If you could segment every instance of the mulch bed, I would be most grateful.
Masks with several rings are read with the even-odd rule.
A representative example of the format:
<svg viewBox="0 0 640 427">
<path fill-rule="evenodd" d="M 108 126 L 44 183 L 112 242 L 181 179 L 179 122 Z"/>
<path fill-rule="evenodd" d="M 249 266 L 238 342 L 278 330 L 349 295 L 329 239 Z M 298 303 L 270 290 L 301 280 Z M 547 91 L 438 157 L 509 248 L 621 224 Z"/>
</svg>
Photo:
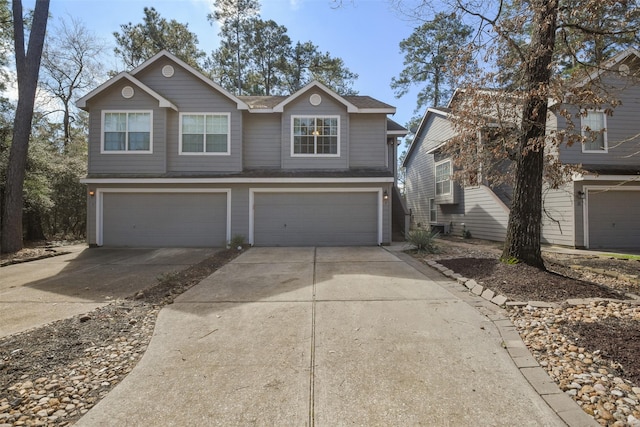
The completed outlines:
<svg viewBox="0 0 640 427">
<path fill-rule="evenodd" d="M 574 298 L 594 298 L 627 299 L 625 294 L 597 284 L 582 281 L 557 274 L 550 271 L 545 271 L 523 264 L 505 264 L 494 258 L 455 258 L 438 260 L 439 263 L 468 278 L 472 278 L 484 286 L 513 300 L 559 302 Z"/>
<path fill-rule="evenodd" d="M 601 355 L 616 361 L 621 365 L 619 369 L 623 371 L 623 376 L 636 384 L 640 384 L 640 362 L 639 358 L 640 352 L 640 331 L 639 322 L 614 318 L 606 318 L 597 322 L 589 323 L 583 322 L 567 324 L 563 329 L 565 334 L 573 339 L 578 345 L 583 346 L 590 352 L 599 350 Z"/>
</svg>

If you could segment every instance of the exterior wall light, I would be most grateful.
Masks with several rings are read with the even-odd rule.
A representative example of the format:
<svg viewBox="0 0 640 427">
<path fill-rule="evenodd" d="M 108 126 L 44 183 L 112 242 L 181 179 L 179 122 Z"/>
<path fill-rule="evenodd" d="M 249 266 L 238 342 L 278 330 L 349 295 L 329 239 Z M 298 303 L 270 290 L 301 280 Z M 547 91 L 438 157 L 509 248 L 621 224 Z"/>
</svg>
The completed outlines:
<svg viewBox="0 0 640 427">
<path fill-rule="evenodd" d="M 383 196 L 383 200 L 386 201 L 388 200 L 389 196 L 387 191 L 384 191 Z"/>
<path fill-rule="evenodd" d="M 578 199 L 585 199 L 585 193 L 581 190 L 577 192 L 577 195 Z"/>
<path fill-rule="evenodd" d="M 95 191 L 91 190 L 89 192 L 89 196 L 94 197 L 95 195 Z"/>
</svg>

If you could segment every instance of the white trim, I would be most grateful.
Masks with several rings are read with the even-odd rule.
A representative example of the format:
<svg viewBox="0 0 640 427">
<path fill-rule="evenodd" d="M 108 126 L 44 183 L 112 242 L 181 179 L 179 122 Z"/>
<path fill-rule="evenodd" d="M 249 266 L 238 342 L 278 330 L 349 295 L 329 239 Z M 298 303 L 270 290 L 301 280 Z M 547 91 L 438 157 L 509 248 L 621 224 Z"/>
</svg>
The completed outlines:
<svg viewBox="0 0 640 427">
<path fill-rule="evenodd" d="M 581 143 L 581 147 L 582 153 L 589 154 L 597 154 L 608 153 L 607 120 L 607 116 L 604 110 L 596 109 L 588 109 L 583 111 L 586 113 L 598 113 L 602 114 L 603 120 L 603 128 L 601 129 L 603 138 L 603 149 L 593 150 L 589 150 L 585 148 L 585 143 Z M 589 139 L 588 143 L 593 143 L 590 136 L 585 135 L 585 127 L 583 123 L 586 117 L 581 116 L 581 136 Z M 592 131 L 593 132 L 601 132 L 599 131 Z"/>
<path fill-rule="evenodd" d="M 107 89 L 114 84 L 123 79 L 127 80 L 141 89 L 149 95 L 158 100 L 158 106 L 162 108 L 170 108 L 178 112 L 178 108 L 174 104 L 141 82 L 131 75 L 125 72 L 123 72 L 110 79 L 77 101 L 76 106 L 81 109 L 87 110 L 87 102 L 92 98 L 101 92 Z"/>
<path fill-rule="evenodd" d="M 101 110 L 101 119 L 100 152 L 102 154 L 153 154 L 153 133 L 154 123 L 153 110 Z M 134 114 L 141 113 L 150 115 L 150 133 L 149 150 L 129 150 L 129 129 L 126 130 L 126 150 L 105 150 L 105 142 L 104 138 L 105 132 L 105 114 L 127 114 L 127 127 L 128 125 L 128 115 L 132 113 Z"/>
<path fill-rule="evenodd" d="M 370 192 L 377 193 L 378 229 L 378 245 L 382 245 L 383 233 L 383 187 L 361 187 L 339 188 L 294 188 L 249 188 L 249 244 L 254 245 L 254 231 L 255 223 L 254 217 L 255 211 L 254 207 L 255 199 L 255 193 L 357 193 Z"/>
<path fill-rule="evenodd" d="M 199 79 L 207 85 L 213 88 L 234 102 L 239 110 L 250 110 L 247 104 L 208 78 L 191 66 L 166 50 L 163 50 L 158 53 L 130 72 L 131 75 L 135 75 L 155 62 L 159 58 L 164 56 L 168 58 L 179 65 L 187 71 Z"/>
<path fill-rule="evenodd" d="M 640 181 L 640 175 L 605 175 L 583 174 L 575 174 L 572 178 L 573 181 L 615 181 L 636 182 Z"/>
<path fill-rule="evenodd" d="M 288 104 L 296 99 L 312 88 L 315 87 L 321 90 L 343 105 L 347 108 L 347 112 L 352 113 L 360 112 L 358 108 L 336 93 L 331 90 L 327 87 L 321 83 L 317 81 L 313 81 L 286 98 L 271 109 L 275 112 L 284 112 L 284 107 Z M 395 114 L 395 108 L 393 112 Z"/>
<path fill-rule="evenodd" d="M 634 48 L 630 48 L 621 52 L 612 58 L 608 60 L 599 66 L 585 77 L 573 84 L 574 87 L 579 87 L 583 86 L 592 81 L 596 79 L 602 74 L 607 71 L 614 71 L 613 67 L 624 60 L 629 56 L 634 55 L 640 59 L 640 51 Z"/>
<path fill-rule="evenodd" d="M 302 158 L 336 158 L 340 157 L 341 149 L 341 117 L 338 115 L 292 115 L 290 125 L 290 153 L 291 157 Z M 298 154 L 294 153 L 294 125 L 295 119 L 305 119 L 303 118 L 312 119 L 322 119 L 326 118 L 331 119 L 337 119 L 337 154 L 318 154 L 300 153 Z M 317 138 L 314 138 L 314 150 L 317 151 Z"/>
<path fill-rule="evenodd" d="M 231 113 L 227 112 L 181 112 L 179 115 L 179 140 L 178 155 L 193 156 L 227 156 L 231 154 L 230 145 L 231 147 Z M 182 132 L 183 123 L 182 119 L 185 115 L 204 116 L 226 116 L 227 120 L 227 150 L 224 152 L 209 152 L 205 151 L 201 152 L 182 152 L 183 135 Z M 203 150 L 206 150 L 206 137 L 203 141 Z M 206 127 L 206 121 L 205 123 L 205 129 Z"/>
<path fill-rule="evenodd" d="M 426 111 L 421 120 L 415 133 L 412 141 L 407 151 L 407 155 L 404 160 L 402 166 L 406 167 L 412 156 L 415 149 L 416 145 L 422 142 L 420 136 L 427 124 L 428 118 L 431 114 L 435 114 L 448 118 L 451 113 L 442 111 L 438 109 L 429 107 Z M 441 143 L 436 149 L 446 144 L 448 140 Z M 429 154 L 434 150 L 430 150 Z"/>
<path fill-rule="evenodd" d="M 434 163 L 434 190 L 435 198 L 447 196 L 451 196 L 453 193 L 453 181 L 452 177 L 453 173 L 453 164 L 451 158 L 448 158 Z M 447 193 L 437 194 L 437 167 L 445 163 L 449 163 L 449 167 L 450 171 L 448 180 L 450 184 L 449 186 L 449 190 Z M 440 182 L 445 182 L 444 180 Z"/>
<path fill-rule="evenodd" d="M 435 197 L 431 198 L 428 198 L 429 218 L 429 223 L 432 224 L 437 224 L 438 212 L 438 205 L 436 201 Z M 433 210 L 435 213 L 435 218 L 433 221 L 431 217 L 432 207 L 432 202 L 433 204 Z"/>
<path fill-rule="evenodd" d="M 104 205 L 103 198 L 105 193 L 226 193 L 227 205 L 226 232 L 226 239 L 228 243 L 231 238 L 231 188 L 219 189 L 181 188 L 97 188 L 95 196 L 96 198 L 96 221 L 95 225 L 96 241 L 97 246 L 103 246 L 103 217 L 104 213 L 103 211 Z"/>
<path fill-rule="evenodd" d="M 590 245 L 589 238 L 589 211 L 588 207 L 589 203 L 589 195 L 590 191 L 596 191 L 600 192 L 607 191 L 640 191 L 640 186 L 615 186 L 593 185 L 586 185 L 581 188 L 585 195 L 583 202 L 583 233 L 584 239 L 583 243 L 585 248 L 589 249 Z"/>
<path fill-rule="evenodd" d="M 262 178 L 245 178 L 239 177 L 237 178 L 84 178 L 80 179 L 80 183 L 85 184 L 279 184 L 284 183 L 295 184 L 299 183 L 304 184 L 336 184 L 347 183 L 351 184 L 358 183 L 394 183 L 394 177 L 366 177 L 360 178 L 354 177 L 340 178 L 336 177 L 328 178 L 314 178 L 310 177 L 306 178 L 286 177 Z"/>
</svg>

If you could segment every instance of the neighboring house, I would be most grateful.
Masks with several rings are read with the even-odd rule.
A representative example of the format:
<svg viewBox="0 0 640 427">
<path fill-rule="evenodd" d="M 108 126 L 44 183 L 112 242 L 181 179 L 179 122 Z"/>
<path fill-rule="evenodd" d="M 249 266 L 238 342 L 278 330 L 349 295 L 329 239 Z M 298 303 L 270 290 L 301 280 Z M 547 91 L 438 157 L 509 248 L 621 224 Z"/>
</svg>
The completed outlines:
<svg viewBox="0 0 640 427">
<path fill-rule="evenodd" d="M 563 164 L 581 164 L 586 172 L 557 189 L 545 188 L 543 195 L 543 214 L 542 241 L 546 243 L 582 248 L 640 249 L 640 118 L 640 86 L 637 81 L 640 70 L 640 52 L 633 48 L 618 55 L 607 64 L 608 71 L 600 71 L 589 78 L 600 78 L 609 88 L 616 91 L 621 102 L 611 116 L 600 110 L 583 110 L 582 129 L 602 132 L 594 141 L 570 146 L 563 145 L 556 154 Z M 449 119 L 450 109 L 429 108 L 421 121 L 403 165 L 406 169 L 406 201 L 411 212 L 413 227 L 431 227 L 446 233 L 462 234 L 465 229 L 474 237 L 502 242 L 506 235 L 512 191 L 510 185 L 491 186 L 481 177 L 470 184 L 460 184 L 452 180 L 453 165 L 450 158 L 440 150 L 455 133 Z M 549 132 L 566 129 L 566 122 L 558 112 L 567 107 L 574 114 L 578 113 L 576 107 L 569 105 L 551 105 L 547 126 Z"/>
<path fill-rule="evenodd" d="M 397 140 L 407 132 L 387 118 L 396 108 L 367 96 L 341 96 L 315 81 L 290 96 L 235 96 L 168 52 L 163 51 L 130 72 L 120 73 L 78 101 L 77 106 L 89 112 L 89 149 L 88 176 L 82 181 L 88 185 L 88 241 L 91 246 L 135 246 L 216 247 L 225 245 L 232 237 L 241 236 L 250 244 L 293 246 L 330 245 L 387 245 L 391 240 L 391 195 L 394 190 Z"/>
</svg>

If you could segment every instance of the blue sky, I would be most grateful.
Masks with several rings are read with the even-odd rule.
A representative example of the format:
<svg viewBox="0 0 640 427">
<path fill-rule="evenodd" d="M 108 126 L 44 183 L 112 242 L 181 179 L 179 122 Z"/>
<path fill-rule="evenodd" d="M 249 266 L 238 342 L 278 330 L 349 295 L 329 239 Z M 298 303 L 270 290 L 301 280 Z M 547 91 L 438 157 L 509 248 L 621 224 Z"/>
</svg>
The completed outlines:
<svg viewBox="0 0 640 427">
<path fill-rule="evenodd" d="M 332 56 L 341 57 L 349 69 L 359 75 L 355 88 L 361 95 L 368 95 L 395 106 L 398 110 L 393 119 L 404 125 L 413 116 L 417 89 L 397 100 L 390 86 L 391 79 L 399 74 L 403 67 L 403 57 L 399 50 L 399 42 L 410 35 L 416 23 L 403 18 L 401 14 L 393 9 L 389 0 L 344 0 L 342 7 L 336 8 L 334 3 L 329 0 L 262 0 L 261 19 L 272 19 L 288 29 L 288 34 L 293 41 L 311 41 L 323 51 L 328 51 Z M 53 18 L 49 23 L 55 25 L 59 19 L 71 16 L 80 20 L 109 46 L 106 52 L 107 68 L 116 68 L 108 58 L 113 57 L 114 38 L 112 33 L 120 30 L 120 25 L 131 22 L 135 24 L 142 22 L 144 6 L 152 6 L 165 18 L 188 24 L 190 30 L 197 34 L 200 48 L 209 54 L 218 44 L 218 28 L 211 26 L 206 17 L 211 11 L 214 0 L 52 0 L 49 8 Z M 25 8 L 33 6 L 28 2 L 24 2 Z"/>
</svg>

